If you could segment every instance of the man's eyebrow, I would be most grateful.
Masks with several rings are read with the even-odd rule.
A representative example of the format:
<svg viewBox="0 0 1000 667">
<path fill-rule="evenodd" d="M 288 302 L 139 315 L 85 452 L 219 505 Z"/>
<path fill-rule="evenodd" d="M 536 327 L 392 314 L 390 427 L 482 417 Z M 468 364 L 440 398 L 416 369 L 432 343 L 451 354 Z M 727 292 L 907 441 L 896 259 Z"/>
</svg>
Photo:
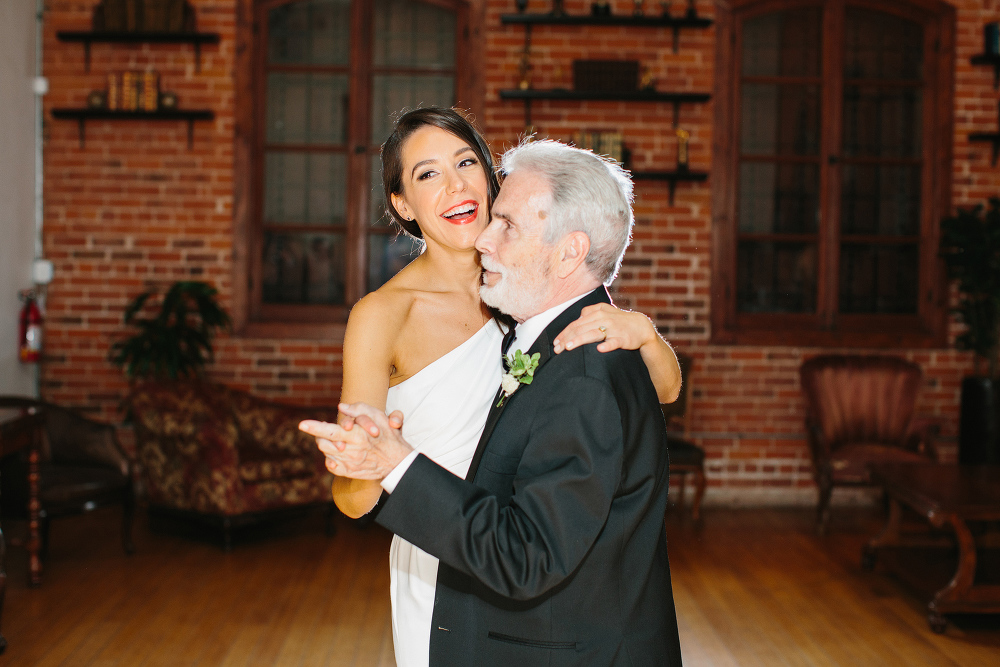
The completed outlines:
<svg viewBox="0 0 1000 667">
<path fill-rule="evenodd" d="M 411 179 L 419 167 L 435 163 L 437 160 L 433 158 L 431 159 L 424 160 L 415 164 L 411 171 Z M 457 157 L 466 152 L 472 152 L 472 148 L 468 146 L 464 146 L 458 149 L 454 154 L 454 157 Z"/>
</svg>

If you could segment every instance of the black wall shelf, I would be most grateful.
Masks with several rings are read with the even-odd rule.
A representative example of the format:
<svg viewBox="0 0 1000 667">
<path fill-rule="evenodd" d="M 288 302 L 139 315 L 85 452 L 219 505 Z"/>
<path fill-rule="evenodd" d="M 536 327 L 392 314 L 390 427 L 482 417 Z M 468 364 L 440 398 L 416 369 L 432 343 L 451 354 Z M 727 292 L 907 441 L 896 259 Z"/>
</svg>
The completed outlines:
<svg viewBox="0 0 1000 667">
<path fill-rule="evenodd" d="M 703 182 L 707 180 L 708 176 L 707 172 L 683 170 L 676 170 L 674 171 L 633 171 L 632 176 L 634 180 L 640 180 L 663 181 L 667 183 L 669 194 L 669 204 L 673 206 L 676 186 L 678 182 Z"/>
<path fill-rule="evenodd" d="M 90 47 L 92 43 L 130 43 L 134 44 L 143 43 L 189 43 L 194 45 L 196 70 L 200 72 L 201 56 L 201 45 L 206 44 L 211 45 L 220 43 L 220 35 L 216 33 L 188 32 L 129 32 L 107 31 L 58 31 L 56 36 L 60 41 L 84 43 L 85 53 L 85 71 L 90 71 Z"/>
<path fill-rule="evenodd" d="M 52 109 L 52 118 L 67 120 L 76 120 L 78 124 L 80 147 L 85 147 L 85 124 L 87 120 L 159 121 L 186 121 L 188 126 L 188 144 L 189 150 L 193 145 L 193 122 L 200 120 L 212 120 L 216 117 L 212 110 L 181 110 L 135 111 L 96 109 Z"/>
<path fill-rule="evenodd" d="M 993 67 L 994 71 L 994 89 L 1000 88 L 1000 54 L 992 54 L 982 53 L 971 57 L 970 60 L 971 64 L 976 65 L 988 65 Z"/>
<path fill-rule="evenodd" d="M 501 23 L 505 25 L 524 25 L 524 43 L 523 58 L 529 58 L 532 29 L 534 25 L 567 26 L 648 28 L 658 29 L 667 28 L 673 30 L 673 52 L 678 53 L 679 31 L 683 29 L 704 29 L 714 24 L 712 19 L 699 17 L 692 13 L 683 16 L 585 15 L 522 13 L 501 15 Z M 560 89 L 539 89 L 523 88 L 500 90 L 499 97 L 504 100 L 520 100 L 524 103 L 525 127 L 531 128 L 531 105 L 534 100 L 565 101 L 608 101 L 665 103 L 673 105 L 673 126 L 677 127 L 679 120 L 679 109 L 682 104 L 697 104 L 711 100 L 711 94 L 696 92 L 662 92 L 648 89 L 614 92 Z M 708 178 L 707 172 L 676 169 L 672 171 L 632 171 L 633 180 L 666 182 L 669 192 L 669 201 L 672 206 L 677 185 L 681 182 L 705 182 Z"/>
<path fill-rule="evenodd" d="M 678 52 L 679 30 L 690 28 L 707 28 L 714 22 L 710 19 L 693 16 L 677 17 L 657 16 L 610 15 L 608 16 L 535 14 L 526 13 L 524 14 L 506 14 L 501 16 L 501 24 L 524 24 L 527 30 L 534 25 L 587 26 L 619 26 L 653 28 L 669 28 L 673 30 L 673 52 Z"/>
<path fill-rule="evenodd" d="M 531 126 L 531 100 L 581 101 L 617 101 L 640 102 L 665 102 L 673 105 L 673 125 L 678 125 L 679 105 L 689 103 L 702 103 L 712 99 L 709 93 L 672 93 L 652 91 L 608 92 L 583 91 L 563 89 L 512 89 L 499 91 L 500 99 L 522 100 L 525 104 L 525 126 Z"/>
<path fill-rule="evenodd" d="M 996 166 L 997 160 L 1000 153 L 1000 133 L 996 132 L 990 133 L 971 133 L 968 138 L 970 142 L 976 142 L 991 143 L 991 162 L 993 166 Z"/>
</svg>

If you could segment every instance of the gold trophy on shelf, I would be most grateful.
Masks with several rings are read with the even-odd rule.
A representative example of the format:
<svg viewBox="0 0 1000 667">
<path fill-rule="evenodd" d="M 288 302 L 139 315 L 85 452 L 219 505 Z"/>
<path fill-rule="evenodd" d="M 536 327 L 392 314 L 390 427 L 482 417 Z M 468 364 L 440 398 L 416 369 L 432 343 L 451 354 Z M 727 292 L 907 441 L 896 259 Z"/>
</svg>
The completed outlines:
<svg viewBox="0 0 1000 667">
<path fill-rule="evenodd" d="M 677 170 L 680 172 L 685 172 L 688 170 L 689 156 L 688 143 L 689 145 L 690 132 L 683 129 L 676 129 L 676 135 L 678 139 L 677 150 Z"/>
<path fill-rule="evenodd" d="M 526 42 L 520 58 L 519 70 L 520 78 L 518 86 L 520 90 L 529 90 L 531 87 L 531 77 L 530 73 L 533 67 L 530 61 L 530 45 Z"/>
</svg>

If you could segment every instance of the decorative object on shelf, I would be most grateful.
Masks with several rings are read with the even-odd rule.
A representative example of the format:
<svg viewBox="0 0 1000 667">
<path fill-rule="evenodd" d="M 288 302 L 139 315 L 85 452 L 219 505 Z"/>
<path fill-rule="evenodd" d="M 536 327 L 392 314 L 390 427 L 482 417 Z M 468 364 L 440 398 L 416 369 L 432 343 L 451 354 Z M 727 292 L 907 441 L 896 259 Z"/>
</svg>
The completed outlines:
<svg viewBox="0 0 1000 667">
<path fill-rule="evenodd" d="M 944 219 L 941 223 L 940 255 L 944 262 L 949 280 L 956 281 L 960 299 L 955 311 L 967 329 L 954 340 L 958 349 L 973 351 L 975 355 L 976 375 L 963 378 L 961 391 L 959 441 L 958 454 L 960 463 L 987 463 L 1000 464 L 1000 421 L 995 418 L 1000 412 L 1000 264 L 996 261 L 1000 254 L 1000 199 L 991 198 L 986 206 L 979 204 L 970 209 L 959 209 L 955 216 Z"/>
<path fill-rule="evenodd" d="M 643 5 L 645 0 L 633 0 L 633 16 L 638 17 L 642 17 L 644 14 Z"/>
<path fill-rule="evenodd" d="M 121 108 L 121 78 L 119 73 L 109 73 L 107 76 L 107 93 L 106 108 L 110 110 L 117 110 Z"/>
<path fill-rule="evenodd" d="M 522 14 L 525 12 L 528 4 L 528 0 L 515 0 L 515 4 L 518 12 Z"/>
<path fill-rule="evenodd" d="M 563 4 L 563 0 L 553 0 L 551 15 L 555 17 L 562 17 L 565 13 Z"/>
<path fill-rule="evenodd" d="M 989 55 L 1000 55 L 1000 23 L 996 22 L 991 22 L 984 25 L 984 49 L 983 53 Z"/>
<path fill-rule="evenodd" d="M 610 3 L 606 0 L 602 1 L 591 3 L 591 15 L 596 17 L 605 16 L 610 16 L 611 12 Z"/>
<path fill-rule="evenodd" d="M 670 2 L 660 2 L 661 14 L 662 18 L 670 18 Z"/>
<path fill-rule="evenodd" d="M 676 129 L 676 135 L 678 139 L 677 148 L 677 167 L 678 171 L 684 172 L 688 171 L 689 165 L 689 145 L 690 132 L 683 129 Z"/>
<path fill-rule="evenodd" d="M 92 24 L 94 32 L 142 32 L 165 33 L 193 32 L 195 28 L 195 15 L 190 3 L 185 0 L 103 0 L 93 9 Z"/>
<path fill-rule="evenodd" d="M 576 91 L 607 93 L 633 92 L 638 90 L 638 80 L 639 65 L 638 61 L 586 60 L 574 60 L 573 65 L 573 86 Z"/>
<path fill-rule="evenodd" d="M 159 75 L 154 71 L 148 70 L 143 72 L 131 71 L 116 73 L 108 73 L 107 78 L 108 84 L 107 103 L 106 108 L 110 110 L 156 112 L 159 105 Z"/>
<path fill-rule="evenodd" d="M 687 11 L 685 17 L 688 19 L 695 19 L 698 17 L 696 5 L 696 0 L 688 0 L 688 6 Z"/>
<path fill-rule="evenodd" d="M 639 91 L 654 92 L 655 88 L 656 80 L 653 76 L 651 68 L 643 68 L 642 75 L 639 84 Z"/>
<path fill-rule="evenodd" d="M 94 90 L 89 93 L 87 100 L 87 107 L 91 109 L 105 109 L 107 105 L 107 95 L 106 91 Z"/>
<path fill-rule="evenodd" d="M 625 164 L 625 152 L 622 133 L 617 131 L 577 131 L 572 136 L 572 143 L 579 148 L 592 151 L 596 154 L 610 157 L 620 164 Z"/>
<path fill-rule="evenodd" d="M 518 85 L 520 90 L 529 90 L 531 87 L 531 75 L 530 73 L 533 67 L 530 61 L 530 51 L 528 47 L 528 42 L 521 56 L 519 68 L 520 79 Z"/>
<path fill-rule="evenodd" d="M 172 110 L 177 108 L 178 102 L 176 93 L 169 91 L 164 91 L 159 93 L 159 108 L 166 110 Z"/>
<path fill-rule="evenodd" d="M 153 70 L 148 70 L 142 73 L 141 88 L 142 92 L 140 106 L 143 111 L 155 111 L 158 109 L 159 97 L 159 74 Z"/>
</svg>

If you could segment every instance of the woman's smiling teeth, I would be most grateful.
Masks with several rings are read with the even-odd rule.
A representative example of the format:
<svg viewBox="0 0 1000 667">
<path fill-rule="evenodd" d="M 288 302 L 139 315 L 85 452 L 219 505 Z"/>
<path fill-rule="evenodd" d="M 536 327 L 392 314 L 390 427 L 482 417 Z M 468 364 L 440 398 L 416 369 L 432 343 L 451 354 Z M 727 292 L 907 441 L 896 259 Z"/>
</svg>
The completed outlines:
<svg viewBox="0 0 1000 667">
<path fill-rule="evenodd" d="M 457 205 L 441 215 L 454 224 L 467 224 L 475 219 L 478 209 L 478 204 L 472 201 L 468 201 Z"/>
</svg>

